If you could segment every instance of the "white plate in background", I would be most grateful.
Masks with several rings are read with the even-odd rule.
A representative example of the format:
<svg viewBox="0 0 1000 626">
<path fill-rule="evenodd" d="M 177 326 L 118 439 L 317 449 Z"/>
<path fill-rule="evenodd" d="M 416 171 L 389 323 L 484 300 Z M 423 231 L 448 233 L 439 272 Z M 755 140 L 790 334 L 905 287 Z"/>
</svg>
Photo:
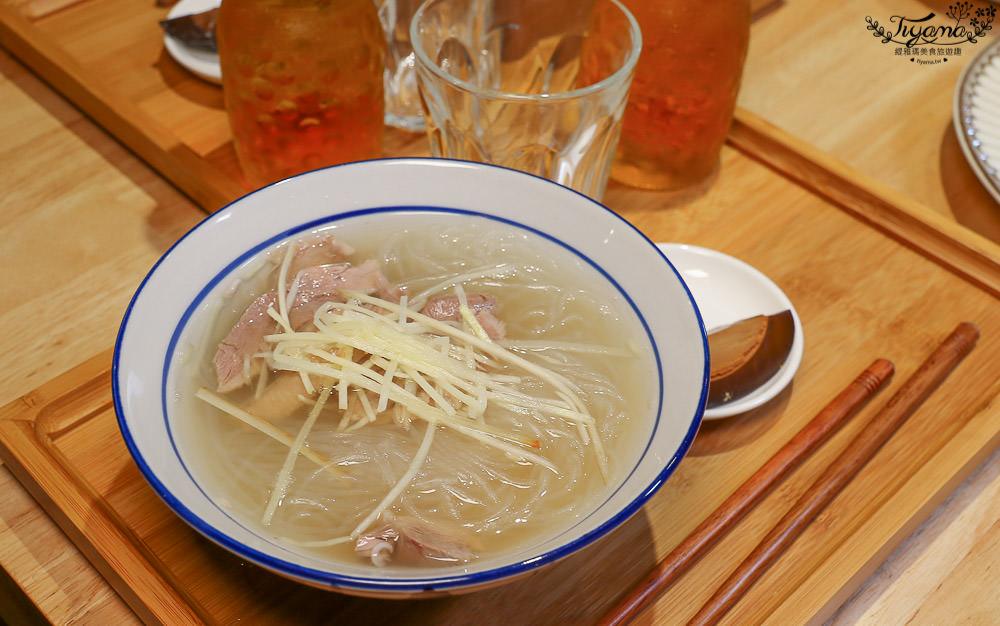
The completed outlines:
<svg viewBox="0 0 1000 626">
<path fill-rule="evenodd" d="M 164 32 L 164 44 L 167 51 L 177 62 L 200 78 L 216 84 L 221 84 L 221 71 L 218 54 L 211 52 L 194 48 L 169 35 Z M 203 12 L 220 6 L 220 0 L 181 0 L 167 13 L 167 20 L 183 16 Z"/>
<path fill-rule="evenodd" d="M 979 52 L 964 69 L 957 84 L 954 100 L 954 123 L 960 146 L 977 176 L 993 197 L 1000 203 L 1000 39 Z"/>
</svg>

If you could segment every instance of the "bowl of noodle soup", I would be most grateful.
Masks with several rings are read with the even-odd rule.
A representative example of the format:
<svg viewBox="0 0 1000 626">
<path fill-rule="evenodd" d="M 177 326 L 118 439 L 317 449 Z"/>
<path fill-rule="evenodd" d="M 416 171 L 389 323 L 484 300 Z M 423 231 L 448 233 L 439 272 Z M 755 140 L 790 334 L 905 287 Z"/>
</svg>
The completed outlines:
<svg viewBox="0 0 1000 626">
<path fill-rule="evenodd" d="M 655 245 L 621 217 L 595 201 L 550 181 L 495 166 L 442 159 L 406 158 L 353 163 L 310 172 L 255 191 L 206 218 L 166 252 L 139 286 L 123 319 L 114 354 L 112 386 L 120 430 L 131 454 L 150 486 L 181 519 L 210 540 L 252 563 L 302 583 L 355 595 L 396 598 L 463 593 L 508 582 L 557 561 L 611 532 L 638 510 L 671 475 L 691 444 L 702 418 L 708 391 L 708 345 L 700 314 L 684 282 Z"/>
</svg>

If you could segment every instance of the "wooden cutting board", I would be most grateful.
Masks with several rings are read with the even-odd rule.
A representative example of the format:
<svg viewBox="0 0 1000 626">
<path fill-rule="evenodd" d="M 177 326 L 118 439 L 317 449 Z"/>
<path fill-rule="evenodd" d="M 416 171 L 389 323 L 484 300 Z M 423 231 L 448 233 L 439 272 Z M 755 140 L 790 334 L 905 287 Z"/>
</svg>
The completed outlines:
<svg viewBox="0 0 1000 626">
<path fill-rule="evenodd" d="M 517 583 L 470 595 L 422 601 L 376 601 L 323 592 L 289 582 L 240 561 L 199 536 L 170 512 L 143 480 L 120 438 L 110 397 L 110 349 L 0 410 L 0 456 L 141 618 L 151 623 L 426 622 L 487 624 L 593 622 L 876 356 L 894 361 L 899 379 L 640 617 L 640 623 L 676 623 L 691 615 L 820 471 L 958 321 L 971 319 L 983 332 L 977 349 L 736 607 L 724 623 L 800 623 L 825 618 L 1000 441 L 1000 372 L 1000 249 L 741 110 L 717 178 L 702 196 L 684 198 L 611 186 L 604 201 L 656 241 L 677 241 L 718 249 L 745 260 L 770 276 L 795 303 L 805 328 L 805 359 L 792 385 L 772 403 L 745 415 L 704 424 L 692 449 L 669 482 L 638 514 L 602 541 Z M 85 0 L 33 21 L 6 6 L 0 8 L 0 42 L 206 209 L 211 210 L 242 194 L 217 89 L 191 77 L 163 55 L 155 25 L 159 8 L 123 0 Z M 389 132 L 389 154 L 423 154 L 422 138 Z"/>
</svg>

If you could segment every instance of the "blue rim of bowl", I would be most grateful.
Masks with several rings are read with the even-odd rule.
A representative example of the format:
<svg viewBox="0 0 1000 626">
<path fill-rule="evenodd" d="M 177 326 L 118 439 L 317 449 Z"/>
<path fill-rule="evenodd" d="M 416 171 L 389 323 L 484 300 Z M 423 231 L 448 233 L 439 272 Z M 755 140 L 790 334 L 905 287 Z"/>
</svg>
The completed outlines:
<svg viewBox="0 0 1000 626">
<path fill-rule="evenodd" d="M 516 562 L 478 572 L 396 580 L 352 576 L 324 571 L 289 562 L 251 547 L 221 532 L 203 520 L 168 490 L 147 464 L 131 435 L 122 403 L 119 376 L 122 343 L 134 306 L 158 268 L 180 243 L 197 230 L 222 217 L 245 198 L 262 191 L 265 187 L 243 196 L 202 220 L 169 248 L 147 273 L 128 304 L 115 343 L 112 366 L 112 394 L 118 425 L 130 454 L 154 492 L 186 523 L 207 538 L 230 551 L 262 567 L 319 587 L 367 592 L 403 593 L 443 591 L 500 582 L 564 558 L 599 539 L 625 522 L 654 495 L 672 474 L 690 447 L 701 423 L 707 400 L 710 365 L 707 357 L 702 374 L 702 386 L 697 408 L 686 433 L 677 449 L 657 476 L 626 506 L 592 530 L 547 552 Z M 663 406 L 662 365 L 646 320 L 630 297 L 604 269 L 586 255 L 554 236 L 518 222 L 483 213 L 450 207 L 396 205 L 366 208 L 327 215 L 270 237 L 228 264 L 200 290 L 196 300 L 188 306 L 172 333 L 162 372 L 160 391 L 162 418 L 167 419 L 165 384 L 174 347 L 193 310 L 220 280 L 257 253 L 295 234 L 351 217 L 381 212 L 420 211 L 430 210 L 483 217 L 529 231 L 563 247 L 600 273 L 625 299 L 639 320 L 651 343 L 658 372 L 659 395 L 653 432 L 657 429 Z M 707 336 L 700 313 L 689 289 L 676 269 L 654 243 L 630 223 L 606 206 L 579 192 L 563 187 L 606 211 L 645 240 L 674 273 L 685 292 L 699 325 L 704 354 L 708 354 Z M 367 163 L 408 161 L 417 163 L 454 162 L 498 169 L 532 177 L 562 187 L 544 178 L 492 164 L 430 157 L 407 157 L 379 159 L 336 165 L 305 173 L 274 183 L 268 187 L 317 172 Z M 622 484 L 649 451 L 652 437 Z M 246 529 L 259 539 L 280 547 L 277 543 L 255 531 Z M 584 521 L 585 516 L 572 527 L 562 530 L 563 536 Z M 201 487 L 181 461 L 193 482 L 200 491 Z M 178 451 L 171 434 L 171 448 Z M 241 527 L 246 527 L 230 516 Z"/>
</svg>

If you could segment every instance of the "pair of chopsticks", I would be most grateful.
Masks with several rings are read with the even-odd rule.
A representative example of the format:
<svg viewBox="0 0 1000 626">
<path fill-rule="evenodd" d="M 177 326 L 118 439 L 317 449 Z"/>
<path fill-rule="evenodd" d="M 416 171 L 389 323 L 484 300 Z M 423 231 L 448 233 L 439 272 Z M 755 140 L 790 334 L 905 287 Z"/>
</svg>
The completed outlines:
<svg viewBox="0 0 1000 626">
<path fill-rule="evenodd" d="M 978 328 L 970 322 L 962 322 L 943 341 L 836 459 L 800 498 L 691 620 L 688 624 L 710 624 L 719 620 L 875 454 L 900 426 L 973 348 L 979 336 Z M 799 463 L 804 459 L 877 392 L 894 373 L 893 363 L 879 358 L 865 370 L 669 554 L 602 619 L 603 626 L 624 624 L 635 617 L 732 527 Z"/>
</svg>

